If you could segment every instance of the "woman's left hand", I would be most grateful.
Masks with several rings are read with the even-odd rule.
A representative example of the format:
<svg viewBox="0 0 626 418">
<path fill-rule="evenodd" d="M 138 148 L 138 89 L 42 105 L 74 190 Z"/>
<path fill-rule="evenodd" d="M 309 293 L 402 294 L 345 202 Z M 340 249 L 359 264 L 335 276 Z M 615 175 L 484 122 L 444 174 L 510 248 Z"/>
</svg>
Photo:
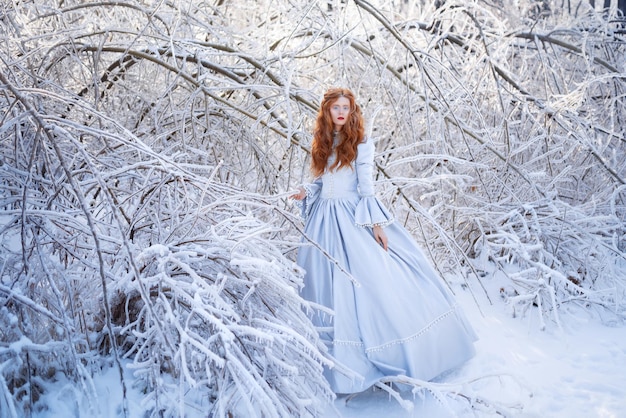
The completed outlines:
<svg viewBox="0 0 626 418">
<path fill-rule="evenodd" d="M 381 245 L 386 252 L 388 249 L 388 240 L 386 235 L 382 227 L 377 225 L 373 227 L 373 231 L 374 237 L 377 243 Z"/>
</svg>

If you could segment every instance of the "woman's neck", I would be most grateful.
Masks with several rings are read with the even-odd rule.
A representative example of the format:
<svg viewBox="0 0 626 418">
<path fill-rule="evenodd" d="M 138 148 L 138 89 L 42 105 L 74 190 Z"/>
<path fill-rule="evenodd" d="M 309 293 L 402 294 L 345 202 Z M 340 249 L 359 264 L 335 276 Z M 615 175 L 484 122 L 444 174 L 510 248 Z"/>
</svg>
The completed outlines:
<svg viewBox="0 0 626 418">
<path fill-rule="evenodd" d="M 340 141 L 341 137 L 341 131 L 339 130 L 333 130 L 333 136 L 332 134 L 333 143 L 333 147 L 338 145 Z"/>
</svg>

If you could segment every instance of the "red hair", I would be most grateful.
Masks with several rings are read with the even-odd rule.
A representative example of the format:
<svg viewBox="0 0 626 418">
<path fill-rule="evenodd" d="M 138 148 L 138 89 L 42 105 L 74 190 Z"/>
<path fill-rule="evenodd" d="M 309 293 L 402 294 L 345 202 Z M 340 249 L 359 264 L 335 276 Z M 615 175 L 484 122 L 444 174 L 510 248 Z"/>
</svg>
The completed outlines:
<svg viewBox="0 0 626 418">
<path fill-rule="evenodd" d="M 347 120 L 341 131 L 342 140 L 336 148 L 337 159 L 329 169 L 348 167 L 356 158 L 358 144 L 364 140 L 364 122 L 360 107 L 356 102 L 353 94 L 350 90 L 342 88 L 332 88 L 325 93 L 319 109 L 313 134 L 311 170 L 314 176 L 318 177 L 324 173 L 329 158 L 333 152 L 333 136 L 334 126 L 330 112 L 330 107 L 341 97 L 347 98 L 350 103 L 350 113 L 347 117 Z"/>
</svg>

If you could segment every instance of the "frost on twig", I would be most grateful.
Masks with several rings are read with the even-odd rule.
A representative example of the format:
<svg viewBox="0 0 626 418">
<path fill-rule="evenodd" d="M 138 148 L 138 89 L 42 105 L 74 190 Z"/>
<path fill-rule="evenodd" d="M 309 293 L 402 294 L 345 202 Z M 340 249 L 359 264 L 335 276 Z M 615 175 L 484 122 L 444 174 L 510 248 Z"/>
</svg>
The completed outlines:
<svg viewBox="0 0 626 418">
<path fill-rule="evenodd" d="M 461 409 L 465 412 L 487 416 L 497 416 L 506 417 L 513 416 L 523 410 L 524 399 L 512 399 L 508 400 L 482 394 L 480 387 L 492 380 L 499 380 L 499 386 L 503 388 L 512 384 L 516 386 L 516 391 L 525 397 L 533 397 L 532 393 L 513 377 L 505 374 L 495 374 L 493 375 L 486 375 L 460 382 L 443 383 L 425 381 L 404 376 L 391 376 L 380 379 L 375 387 L 386 392 L 406 410 L 411 411 L 420 399 L 424 399 L 428 396 L 432 397 L 438 405 L 442 414 L 445 410 L 446 415 L 456 416 Z M 356 394 L 345 399 L 347 403 L 359 394 Z M 413 398 L 408 399 L 407 394 Z"/>
</svg>

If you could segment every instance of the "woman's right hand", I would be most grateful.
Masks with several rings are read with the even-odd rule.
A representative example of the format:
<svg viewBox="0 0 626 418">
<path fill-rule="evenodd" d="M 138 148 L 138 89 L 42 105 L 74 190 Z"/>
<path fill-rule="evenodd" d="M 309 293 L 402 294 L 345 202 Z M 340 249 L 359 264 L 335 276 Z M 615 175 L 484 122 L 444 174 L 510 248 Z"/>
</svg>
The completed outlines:
<svg viewBox="0 0 626 418">
<path fill-rule="evenodd" d="M 388 239 L 383 229 L 380 225 L 376 225 L 373 227 L 373 231 L 374 237 L 377 243 L 382 246 L 385 251 L 389 250 L 388 249 Z"/>
<path fill-rule="evenodd" d="M 303 187 L 299 187 L 299 193 L 294 194 L 290 196 L 292 198 L 296 200 L 301 200 L 305 198 L 306 196 L 306 192 L 304 188 Z"/>
</svg>

